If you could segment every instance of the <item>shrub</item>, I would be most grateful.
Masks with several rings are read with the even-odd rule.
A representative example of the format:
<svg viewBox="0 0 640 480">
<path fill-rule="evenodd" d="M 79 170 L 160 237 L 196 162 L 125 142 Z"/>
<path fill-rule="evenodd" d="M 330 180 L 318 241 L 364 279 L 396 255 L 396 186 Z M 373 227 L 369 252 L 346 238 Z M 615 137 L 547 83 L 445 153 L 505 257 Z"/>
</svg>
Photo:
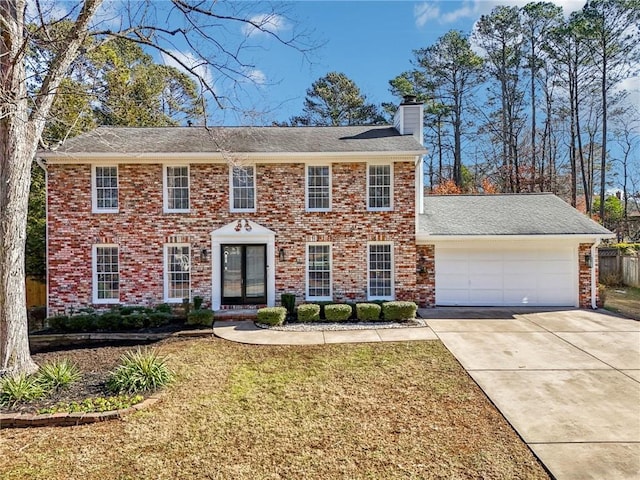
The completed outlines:
<svg viewBox="0 0 640 480">
<path fill-rule="evenodd" d="M 96 317 L 94 324 L 97 330 L 114 330 L 121 329 L 122 327 L 123 318 L 117 310 L 113 310 L 115 311 L 110 311 Z"/>
<path fill-rule="evenodd" d="M 143 350 L 139 349 L 134 352 L 125 353 L 121 358 L 120 364 L 110 375 L 107 381 L 107 388 L 112 392 L 119 394 L 126 393 L 131 394 L 143 392 L 152 392 L 170 383 L 173 379 L 173 374 L 166 364 L 165 359 L 152 350 Z"/>
<path fill-rule="evenodd" d="M 59 331 L 66 331 L 67 327 L 67 324 L 69 317 L 60 315 L 58 316 L 49 317 L 46 322 L 50 328 Z"/>
<path fill-rule="evenodd" d="M 268 307 L 264 308 L 258 309 L 257 314 L 257 322 L 264 324 L 274 326 L 282 325 L 286 319 L 287 311 L 286 307 Z"/>
<path fill-rule="evenodd" d="M 214 315 L 212 311 L 207 309 L 201 310 L 196 309 L 191 311 L 188 315 L 187 320 L 187 324 L 192 325 L 196 325 L 208 327 L 212 327 Z"/>
<path fill-rule="evenodd" d="M 356 305 L 358 305 L 354 302 L 347 302 L 346 304 L 350 306 L 352 311 L 351 314 L 350 319 L 357 319 L 357 312 Z"/>
<path fill-rule="evenodd" d="M 382 315 L 385 321 L 402 321 L 416 318 L 417 306 L 414 302 L 398 301 L 390 301 L 392 302 L 387 302 L 382 305 Z"/>
<path fill-rule="evenodd" d="M 146 314 L 142 313 L 130 313 L 132 314 L 122 316 L 122 321 L 121 325 L 123 329 L 131 330 L 134 329 L 139 329 L 144 327 L 146 318 Z"/>
<path fill-rule="evenodd" d="M 171 305 L 170 305 L 166 303 L 162 303 L 164 304 L 159 304 L 155 306 L 154 310 L 157 312 L 171 314 L 172 310 Z"/>
<path fill-rule="evenodd" d="M 316 304 L 300 304 L 297 309 L 297 317 L 299 322 L 316 322 L 320 320 L 320 305 Z"/>
<path fill-rule="evenodd" d="M 325 306 L 325 313 L 327 321 L 338 322 L 345 321 L 350 318 L 352 313 L 352 309 L 350 305 L 344 304 L 331 304 Z"/>
<path fill-rule="evenodd" d="M 62 360 L 53 361 L 45 364 L 41 367 L 36 376 L 38 381 L 45 391 L 47 391 L 64 388 L 79 380 L 81 376 L 80 371 L 76 365 L 72 363 L 67 359 L 60 359 Z"/>
<path fill-rule="evenodd" d="M 169 312 L 156 311 L 148 314 L 148 326 L 153 327 L 157 327 L 169 324 L 171 322 L 172 316 Z"/>
<path fill-rule="evenodd" d="M 95 323 L 96 315 L 92 314 L 82 314 L 80 315 L 75 315 L 68 318 L 67 325 L 67 330 L 73 332 L 86 332 L 95 329 Z"/>
<path fill-rule="evenodd" d="M 12 406 L 20 402 L 25 402 L 34 400 L 42 397 L 47 393 L 36 377 L 33 375 L 20 374 L 15 376 L 7 376 L 0 379 L 0 404 L 5 405 Z"/>
<path fill-rule="evenodd" d="M 606 286 L 615 287 L 623 285 L 623 279 L 621 274 L 617 273 L 607 273 L 600 276 L 600 282 Z"/>
<path fill-rule="evenodd" d="M 281 305 L 287 310 L 287 314 L 289 318 L 293 318 L 295 315 L 295 309 L 296 297 L 294 294 L 284 293 L 281 296 Z"/>
<path fill-rule="evenodd" d="M 203 297 L 199 296 L 194 296 L 193 298 L 193 302 L 194 310 L 201 310 L 201 309 L 203 302 Z"/>
<path fill-rule="evenodd" d="M 381 306 L 375 303 L 360 303 L 356 305 L 357 319 L 361 321 L 375 321 L 380 320 Z"/>
</svg>

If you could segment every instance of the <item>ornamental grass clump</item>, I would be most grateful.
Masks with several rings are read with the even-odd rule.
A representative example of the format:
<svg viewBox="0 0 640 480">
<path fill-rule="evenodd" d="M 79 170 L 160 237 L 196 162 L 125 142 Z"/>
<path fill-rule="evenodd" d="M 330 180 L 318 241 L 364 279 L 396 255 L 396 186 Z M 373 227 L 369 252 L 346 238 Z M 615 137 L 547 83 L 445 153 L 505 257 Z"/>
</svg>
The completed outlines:
<svg viewBox="0 0 640 480">
<path fill-rule="evenodd" d="M 120 365 L 111 373 L 107 382 L 107 388 L 112 392 L 118 394 L 132 394 L 144 392 L 152 392 L 167 385 L 173 380 L 174 376 L 166 364 L 166 359 L 158 355 L 157 351 L 144 349 L 144 350 L 139 349 L 135 351 L 126 353 L 121 358 Z"/>
<path fill-rule="evenodd" d="M 81 373 L 78 367 L 73 363 L 67 359 L 61 359 L 44 364 L 37 373 L 37 380 L 45 391 L 49 391 L 66 388 L 77 381 L 81 378 Z"/>
<path fill-rule="evenodd" d="M 19 374 L 21 375 L 7 376 L 0 379 L 0 405 L 13 406 L 19 403 L 36 400 L 44 396 L 47 392 L 38 380 L 37 376 L 33 375 Z"/>
</svg>

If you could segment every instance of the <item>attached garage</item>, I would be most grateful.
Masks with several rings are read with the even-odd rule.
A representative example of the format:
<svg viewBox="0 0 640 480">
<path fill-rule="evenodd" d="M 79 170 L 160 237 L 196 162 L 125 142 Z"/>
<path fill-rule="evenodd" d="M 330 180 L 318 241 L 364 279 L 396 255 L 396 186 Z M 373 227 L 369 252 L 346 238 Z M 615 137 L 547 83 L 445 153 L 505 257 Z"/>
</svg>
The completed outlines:
<svg viewBox="0 0 640 480">
<path fill-rule="evenodd" d="M 419 215 L 416 238 L 418 255 L 418 288 L 426 305 L 451 306 L 504 306 L 593 307 L 597 304 L 597 259 L 596 246 L 602 239 L 613 237 L 610 232 L 552 194 L 520 194 L 516 195 L 429 195 L 424 197 L 424 212 Z"/>
<path fill-rule="evenodd" d="M 570 247 L 545 248 L 540 246 L 486 245 L 467 244 L 463 243 L 454 247 L 437 245 L 435 249 L 435 293 L 437 305 L 448 306 L 576 306 L 578 297 L 577 272 L 577 249 Z"/>
</svg>

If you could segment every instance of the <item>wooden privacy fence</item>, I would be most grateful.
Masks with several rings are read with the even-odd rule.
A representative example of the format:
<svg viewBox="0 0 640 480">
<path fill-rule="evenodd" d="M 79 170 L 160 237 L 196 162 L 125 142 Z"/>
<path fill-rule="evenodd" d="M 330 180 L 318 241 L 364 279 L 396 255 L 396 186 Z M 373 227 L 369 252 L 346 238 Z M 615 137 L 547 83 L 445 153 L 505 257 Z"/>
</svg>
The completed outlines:
<svg viewBox="0 0 640 480">
<path fill-rule="evenodd" d="M 603 283 L 613 283 L 620 282 L 627 286 L 640 287 L 640 252 L 630 253 L 625 253 L 615 248 L 599 248 L 599 281 Z"/>
<path fill-rule="evenodd" d="M 46 305 L 46 284 L 38 279 L 29 276 L 26 280 L 26 290 L 27 308 L 42 306 Z"/>
</svg>

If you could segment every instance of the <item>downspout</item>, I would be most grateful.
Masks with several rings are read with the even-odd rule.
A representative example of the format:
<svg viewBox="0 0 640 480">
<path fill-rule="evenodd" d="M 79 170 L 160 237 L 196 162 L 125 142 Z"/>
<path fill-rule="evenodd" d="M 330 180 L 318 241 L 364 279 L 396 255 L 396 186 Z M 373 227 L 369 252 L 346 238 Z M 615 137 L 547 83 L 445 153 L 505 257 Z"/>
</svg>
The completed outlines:
<svg viewBox="0 0 640 480">
<path fill-rule="evenodd" d="M 36 164 L 44 171 L 45 179 L 45 264 L 46 302 L 45 318 L 49 316 L 49 270 L 48 266 L 49 256 L 49 245 L 48 241 L 49 237 L 48 205 L 48 172 L 46 164 L 42 159 L 37 156 L 35 158 Z"/>
<path fill-rule="evenodd" d="M 591 305 L 592 309 L 596 310 L 598 309 L 597 302 L 597 297 L 598 285 L 596 275 L 597 266 L 598 262 L 598 256 L 597 248 L 601 241 L 601 239 L 596 239 L 595 243 L 591 247 L 591 256 L 592 260 L 591 265 Z"/>
</svg>

